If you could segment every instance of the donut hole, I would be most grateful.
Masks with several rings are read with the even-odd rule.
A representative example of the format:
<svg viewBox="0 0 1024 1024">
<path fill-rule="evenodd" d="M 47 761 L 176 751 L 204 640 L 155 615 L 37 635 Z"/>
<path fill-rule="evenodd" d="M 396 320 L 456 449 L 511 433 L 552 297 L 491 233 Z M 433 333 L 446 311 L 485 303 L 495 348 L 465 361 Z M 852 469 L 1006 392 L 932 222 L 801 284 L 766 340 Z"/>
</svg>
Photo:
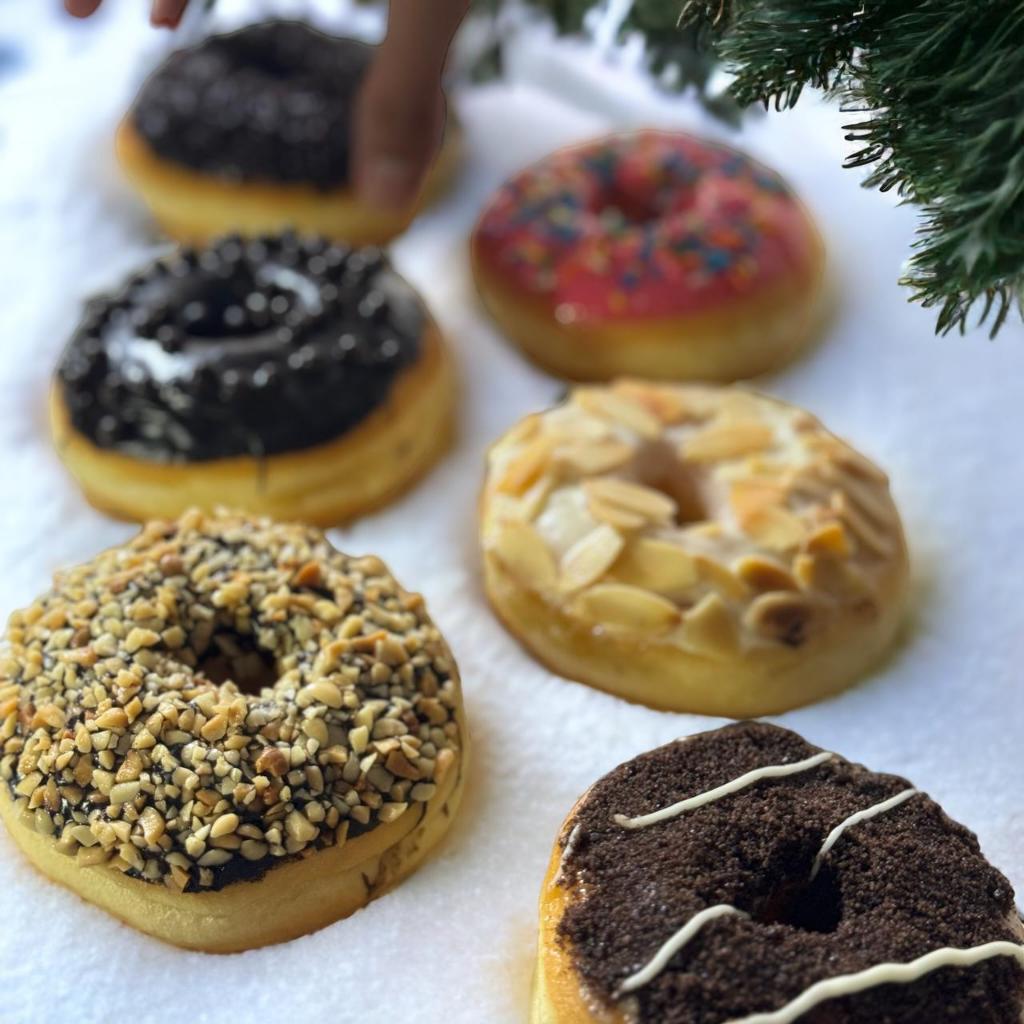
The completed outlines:
<svg viewBox="0 0 1024 1024">
<path fill-rule="evenodd" d="M 780 924 L 813 933 L 829 934 L 837 929 L 842 917 L 842 899 L 835 873 L 825 866 L 813 880 L 787 881 L 779 885 L 750 915 L 760 924 Z"/>
<path fill-rule="evenodd" d="M 174 314 L 175 325 L 196 340 L 212 340 L 251 339 L 252 335 L 281 320 L 294 310 L 301 311 L 305 306 L 301 297 L 292 289 L 283 287 L 276 281 L 260 281 L 242 268 L 235 268 L 230 277 L 200 276 L 177 305 Z"/>
<path fill-rule="evenodd" d="M 263 689 L 273 687 L 280 676 L 276 660 L 269 652 L 258 646 L 253 636 L 233 630 L 220 630 L 212 635 L 205 649 L 197 655 L 195 673 L 218 685 L 232 680 L 242 693 L 250 695 L 259 695 Z"/>
<path fill-rule="evenodd" d="M 711 517 L 703 495 L 702 474 L 695 467 L 682 461 L 671 445 L 665 439 L 646 443 L 638 452 L 634 459 L 633 469 L 637 482 L 666 495 L 676 504 L 675 524 L 679 526 L 707 521 Z"/>
<path fill-rule="evenodd" d="M 620 225 L 643 226 L 653 223 L 662 217 L 662 211 L 651 202 L 649 197 L 636 195 L 624 189 L 615 189 L 602 196 L 596 215 L 606 227 L 613 228 Z"/>
</svg>

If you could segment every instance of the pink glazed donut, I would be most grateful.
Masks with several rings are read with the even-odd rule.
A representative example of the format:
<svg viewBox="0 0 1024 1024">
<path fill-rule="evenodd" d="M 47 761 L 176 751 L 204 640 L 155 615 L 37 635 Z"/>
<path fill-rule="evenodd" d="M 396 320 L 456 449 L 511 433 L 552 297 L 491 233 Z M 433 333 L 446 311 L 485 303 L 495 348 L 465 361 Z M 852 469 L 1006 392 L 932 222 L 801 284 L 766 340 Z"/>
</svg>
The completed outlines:
<svg viewBox="0 0 1024 1024">
<path fill-rule="evenodd" d="M 779 175 L 734 149 L 683 134 L 647 130 L 612 136 L 560 150 L 514 176 L 490 200 L 476 226 L 471 243 L 474 274 L 483 301 L 503 330 L 537 363 L 556 375 L 582 380 L 603 380 L 625 375 L 653 378 L 728 381 L 764 373 L 792 359 L 817 333 L 825 306 L 824 246 L 812 218 Z"/>
</svg>

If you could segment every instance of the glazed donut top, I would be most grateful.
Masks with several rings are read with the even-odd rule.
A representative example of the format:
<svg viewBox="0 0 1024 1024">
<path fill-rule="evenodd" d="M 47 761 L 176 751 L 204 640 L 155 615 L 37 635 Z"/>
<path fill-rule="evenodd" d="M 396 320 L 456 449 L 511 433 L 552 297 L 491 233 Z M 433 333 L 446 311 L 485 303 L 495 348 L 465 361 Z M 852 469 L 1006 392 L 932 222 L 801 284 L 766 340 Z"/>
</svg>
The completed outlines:
<svg viewBox="0 0 1024 1024">
<path fill-rule="evenodd" d="M 272 20 L 209 38 L 171 55 L 145 83 L 129 115 L 134 128 L 160 157 L 191 169 L 231 180 L 311 185 L 325 191 L 348 183 L 353 101 L 374 49 L 356 40 L 330 37 L 301 22 Z"/>
<path fill-rule="evenodd" d="M 54 589 L 12 618 L 0 656 L 0 779 L 40 831 L 85 863 L 107 862 L 132 876 L 181 890 L 213 889 L 258 875 L 295 855 L 340 843 L 408 814 L 419 815 L 457 761 L 459 686 L 451 655 L 417 595 L 404 592 L 376 557 L 351 558 L 336 551 L 318 530 L 232 516 L 188 512 L 177 522 L 151 522 L 135 539 L 57 577 Z"/>
<path fill-rule="evenodd" d="M 474 255 L 482 265 L 553 307 L 555 317 L 565 325 L 699 313 L 779 283 L 807 282 L 818 270 L 820 243 L 807 213 L 777 174 L 735 150 L 682 134 L 646 131 L 613 136 L 556 152 L 513 177 L 499 191 L 482 214 L 473 239 Z"/>
<path fill-rule="evenodd" d="M 985 861 L 974 835 L 948 818 L 936 803 L 896 776 L 876 774 L 816 748 L 788 730 L 762 723 L 741 723 L 670 744 L 622 765 L 591 787 L 565 825 L 559 882 L 570 894 L 559 930 L 590 995 L 606 1005 L 616 1001 L 632 1020 L 662 1024 L 787 1024 L 791 1021 L 851 1024 L 1018 1024 L 1024 1004 L 1024 937 L 1009 882 Z M 891 964 L 906 964 L 941 950 L 947 951 L 917 965 L 912 984 L 884 984 L 883 970 L 862 978 L 858 995 L 846 980 L 826 999 L 817 999 L 815 984 Z M 952 948 L 975 950 L 964 968 L 939 970 Z"/>
<path fill-rule="evenodd" d="M 183 248 L 159 259 L 112 292 L 90 302 L 58 365 L 58 382 L 73 426 L 98 446 L 157 461 L 196 461 L 235 456 L 262 456 L 309 447 L 331 440 L 360 423 L 386 400 L 398 375 L 420 356 L 422 336 L 431 320 L 417 294 L 391 268 L 377 248 L 351 249 L 319 239 L 286 234 L 246 241 L 230 236 L 202 249 Z"/>
<path fill-rule="evenodd" d="M 624 380 L 607 387 L 576 387 L 563 405 L 525 420 L 491 448 L 483 507 L 483 544 L 516 579 L 584 627 L 608 629 L 696 651 L 707 657 L 727 657 L 743 651 L 798 647 L 825 633 L 841 613 L 873 617 L 906 554 L 900 523 L 883 473 L 800 408 L 737 388 L 658 385 Z"/>
</svg>

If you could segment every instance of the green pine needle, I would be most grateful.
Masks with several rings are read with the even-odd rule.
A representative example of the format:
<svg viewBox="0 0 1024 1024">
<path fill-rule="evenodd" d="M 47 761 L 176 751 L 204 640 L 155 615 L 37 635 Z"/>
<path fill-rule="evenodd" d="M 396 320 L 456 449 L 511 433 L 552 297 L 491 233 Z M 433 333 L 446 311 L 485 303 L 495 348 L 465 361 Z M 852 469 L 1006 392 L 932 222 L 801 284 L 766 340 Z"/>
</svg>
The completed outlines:
<svg viewBox="0 0 1024 1024">
<path fill-rule="evenodd" d="M 692 0 L 684 12 L 688 24 L 713 24 L 718 32 L 717 49 L 736 78 L 732 92 L 740 102 L 759 101 L 781 109 L 794 105 L 806 85 L 821 87 L 862 119 L 847 126 L 847 138 L 859 146 L 846 165 L 871 168 L 864 185 L 897 192 L 905 201 L 921 207 L 922 221 L 904 282 L 924 307 L 937 307 L 937 330 L 965 329 L 972 310 L 980 311 L 979 322 L 988 320 L 995 335 L 1015 302 L 1020 306 L 1024 286 L 1024 2 L 1001 0 L 923 0 L 908 4 L 876 0 Z"/>
</svg>

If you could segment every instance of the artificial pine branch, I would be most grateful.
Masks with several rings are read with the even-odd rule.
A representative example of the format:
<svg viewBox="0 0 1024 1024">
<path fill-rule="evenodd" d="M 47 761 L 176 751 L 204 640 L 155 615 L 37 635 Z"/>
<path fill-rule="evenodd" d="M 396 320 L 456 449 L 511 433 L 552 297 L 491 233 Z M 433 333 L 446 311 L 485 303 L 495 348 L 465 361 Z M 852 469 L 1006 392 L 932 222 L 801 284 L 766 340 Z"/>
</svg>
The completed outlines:
<svg viewBox="0 0 1024 1024">
<path fill-rule="evenodd" d="M 643 37 L 648 68 L 662 86 L 677 91 L 692 89 L 703 106 L 718 118 L 734 124 L 738 122 L 740 111 L 735 102 L 721 90 L 712 89 L 711 77 L 719 62 L 700 37 L 707 34 L 696 28 L 681 27 L 679 21 L 680 2 L 666 2 L 662 0 L 634 0 L 618 30 L 620 39 L 637 33 Z M 522 3 L 546 13 L 560 34 L 586 34 L 588 17 L 594 10 L 608 7 L 608 0 L 475 0 L 475 8 L 493 12 L 507 5 Z M 488 77 L 502 66 L 500 43 L 477 69 L 479 77 Z"/>
<path fill-rule="evenodd" d="M 896 189 L 901 198 L 922 208 L 922 222 L 905 282 L 925 307 L 938 307 L 937 330 L 964 329 L 971 310 L 980 304 L 980 321 L 991 319 L 991 334 L 998 332 L 1014 300 L 1020 307 L 1024 290 L 1024 0 L 917 0 L 913 4 L 882 0 L 690 0 L 683 14 L 687 26 L 713 25 L 718 33 L 717 50 L 736 78 L 731 92 L 741 103 L 757 100 L 781 109 L 795 105 L 804 86 L 819 86 L 840 100 L 845 111 L 864 116 L 847 127 L 848 138 L 860 147 L 846 165 L 872 167 L 864 184 L 884 190 Z M 665 8 L 674 8 L 677 0 L 665 0 Z"/>
</svg>

